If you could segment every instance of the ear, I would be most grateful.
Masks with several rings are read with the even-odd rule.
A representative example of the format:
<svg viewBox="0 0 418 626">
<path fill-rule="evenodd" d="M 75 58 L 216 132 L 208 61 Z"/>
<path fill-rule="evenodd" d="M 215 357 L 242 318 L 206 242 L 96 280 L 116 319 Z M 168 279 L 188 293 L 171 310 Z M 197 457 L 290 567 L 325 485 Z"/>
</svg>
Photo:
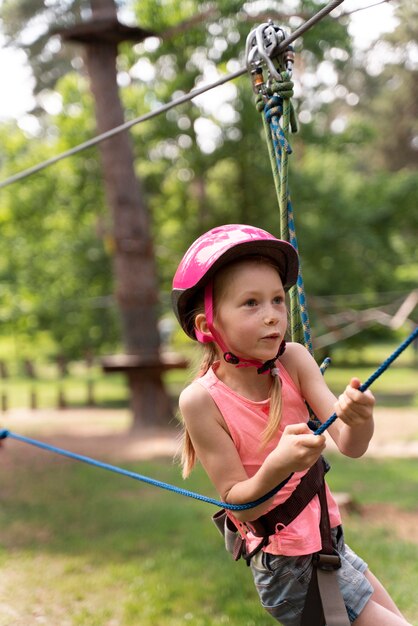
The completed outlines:
<svg viewBox="0 0 418 626">
<path fill-rule="evenodd" d="M 210 330 L 207 322 L 206 315 L 201 313 L 196 316 L 195 321 L 195 333 L 197 340 L 201 343 L 208 343 L 214 341 L 214 339 Z"/>
</svg>

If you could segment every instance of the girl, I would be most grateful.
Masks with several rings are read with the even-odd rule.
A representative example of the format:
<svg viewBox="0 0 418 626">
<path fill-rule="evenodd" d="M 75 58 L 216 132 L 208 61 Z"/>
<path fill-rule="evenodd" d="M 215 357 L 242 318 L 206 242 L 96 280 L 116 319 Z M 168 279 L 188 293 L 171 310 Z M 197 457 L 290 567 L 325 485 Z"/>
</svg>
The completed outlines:
<svg viewBox="0 0 418 626">
<path fill-rule="evenodd" d="M 258 500 L 291 474 L 290 480 L 277 494 L 255 508 L 227 514 L 241 534 L 262 605 L 279 622 L 286 626 L 323 626 L 324 618 L 303 615 L 313 569 L 314 555 L 321 551 L 321 508 L 319 495 L 314 495 L 291 522 L 285 525 L 278 520 L 269 536 L 260 542 L 255 520 L 290 499 L 311 467 L 316 466 L 325 446 L 324 435 L 315 436 L 307 425 L 309 417 L 305 401 L 323 422 L 335 411 L 339 417 L 328 430 L 343 455 L 359 458 L 366 451 L 373 432 L 373 394 L 359 391 L 360 381 L 354 377 L 337 401 L 326 385 L 315 361 L 301 344 L 284 342 L 287 324 L 285 293 L 297 281 L 298 255 L 291 245 L 260 229 L 244 225 L 228 225 L 212 229 L 194 242 L 181 261 L 173 281 L 173 306 L 181 326 L 190 337 L 207 345 L 207 353 L 198 377 L 180 395 L 180 409 L 184 422 L 183 475 L 187 477 L 198 457 L 224 502 L 239 504 Z M 360 626 L 409 626 L 382 585 L 372 574 L 365 563 L 344 544 L 338 508 L 328 488 L 323 489 L 328 524 L 338 562 L 336 573 L 343 600 L 344 623 Z M 337 621 L 327 618 L 329 626 L 335 626 Z"/>
</svg>

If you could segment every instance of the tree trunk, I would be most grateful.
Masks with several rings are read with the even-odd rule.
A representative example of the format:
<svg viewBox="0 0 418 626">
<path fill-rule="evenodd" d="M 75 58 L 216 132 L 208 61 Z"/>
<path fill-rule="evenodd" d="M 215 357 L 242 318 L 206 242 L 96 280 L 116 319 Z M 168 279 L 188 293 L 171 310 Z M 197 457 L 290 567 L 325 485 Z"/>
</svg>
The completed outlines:
<svg viewBox="0 0 418 626">
<path fill-rule="evenodd" d="M 167 424 L 171 414 L 170 403 L 161 378 L 162 369 L 154 366 L 159 362 L 159 336 L 157 326 L 157 314 L 158 292 L 154 252 L 150 231 L 149 216 L 134 168 L 134 158 L 129 132 L 124 131 L 99 144 L 100 153 L 102 161 L 106 194 L 112 213 L 115 250 L 113 264 L 117 300 L 120 311 L 122 330 L 126 353 L 140 355 L 142 359 L 154 364 L 153 368 L 142 367 L 135 370 L 127 370 L 131 394 L 131 402 L 134 418 L 134 427 L 154 424 Z M 98 132 L 102 133 L 124 123 L 124 115 L 119 95 L 116 64 L 117 56 L 117 44 L 110 42 L 89 42 L 86 46 L 86 65 L 95 102 Z M 116 17 L 116 7 L 113 0 L 91 0 L 93 18 Z"/>
</svg>

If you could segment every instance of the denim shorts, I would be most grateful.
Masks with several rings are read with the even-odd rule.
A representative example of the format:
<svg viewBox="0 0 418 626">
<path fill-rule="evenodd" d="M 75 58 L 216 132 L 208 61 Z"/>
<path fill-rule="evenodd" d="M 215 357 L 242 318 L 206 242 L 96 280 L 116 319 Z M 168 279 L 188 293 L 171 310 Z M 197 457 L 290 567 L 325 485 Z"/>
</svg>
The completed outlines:
<svg viewBox="0 0 418 626">
<path fill-rule="evenodd" d="M 313 569 L 312 560 L 312 555 L 291 557 L 271 554 L 261 551 L 251 559 L 251 568 L 256 586 L 262 605 L 270 615 L 284 626 L 299 626 L 306 596 Z M 345 544 L 341 526 L 332 530 L 334 544 L 339 553 L 341 560 L 341 568 L 337 570 L 338 581 L 345 603 L 349 619 L 351 624 L 358 617 L 373 593 L 373 587 L 364 575 L 368 565 Z"/>
</svg>

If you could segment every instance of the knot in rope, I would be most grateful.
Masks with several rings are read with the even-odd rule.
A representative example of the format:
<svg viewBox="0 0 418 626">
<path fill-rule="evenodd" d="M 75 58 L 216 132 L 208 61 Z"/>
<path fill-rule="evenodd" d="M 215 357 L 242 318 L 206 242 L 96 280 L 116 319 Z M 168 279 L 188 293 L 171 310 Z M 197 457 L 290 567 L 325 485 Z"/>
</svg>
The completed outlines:
<svg viewBox="0 0 418 626">
<path fill-rule="evenodd" d="M 265 103 L 263 96 L 261 93 L 257 94 L 255 101 L 256 107 L 256 108 L 259 113 L 263 113 L 264 109 Z"/>
<path fill-rule="evenodd" d="M 286 77 L 283 81 L 278 81 L 273 79 L 268 87 L 267 92 L 270 94 L 276 94 L 283 99 L 287 99 L 288 100 L 293 97 L 294 93 L 294 85 L 293 81 L 289 79 L 286 73 L 281 74 Z"/>
<path fill-rule="evenodd" d="M 283 129 L 279 121 L 283 111 L 282 102 L 278 96 L 274 96 L 269 99 L 264 108 L 264 113 L 267 124 L 269 124 L 271 130 L 273 142 L 277 141 L 282 151 L 288 154 L 292 154 L 292 149 L 289 142 L 286 137 Z M 283 158 L 279 156 L 278 159 Z"/>
<path fill-rule="evenodd" d="M 271 123 L 274 117 L 280 119 L 283 113 L 283 101 L 278 95 L 274 95 L 265 102 L 264 111 L 265 117 L 267 122 Z"/>
<path fill-rule="evenodd" d="M 264 93 L 259 93 L 256 98 L 256 108 L 261 113 L 266 112 L 266 107 L 270 112 L 267 120 L 270 124 L 270 116 L 277 116 L 279 120 L 283 113 L 283 101 L 287 102 L 289 106 L 290 127 L 293 133 L 296 133 L 298 129 L 297 125 L 297 121 L 293 105 L 290 100 L 294 94 L 294 84 L 287 72 L 282 72 L 280 75 L 283 79 L 280 81 L 273 79 L 266 85 Z M 267 96 L 269 99 L 266 101 Z"/>
</svg>

